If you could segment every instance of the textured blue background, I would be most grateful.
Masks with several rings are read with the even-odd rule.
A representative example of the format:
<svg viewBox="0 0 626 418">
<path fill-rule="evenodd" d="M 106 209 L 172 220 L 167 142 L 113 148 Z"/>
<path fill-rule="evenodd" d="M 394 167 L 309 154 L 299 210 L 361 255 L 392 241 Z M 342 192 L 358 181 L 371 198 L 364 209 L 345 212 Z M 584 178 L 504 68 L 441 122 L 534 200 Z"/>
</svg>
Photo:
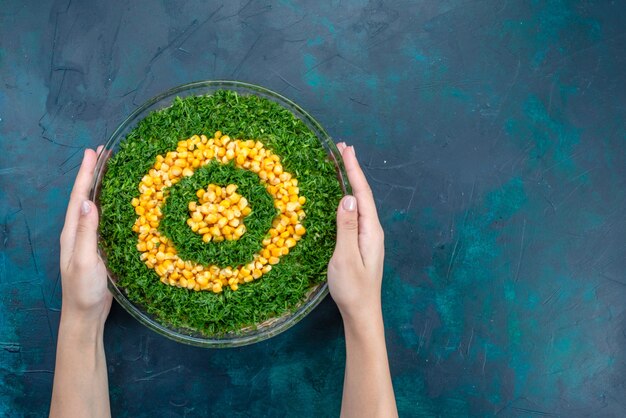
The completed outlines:
<svg viewBox="0 0 626 418">
<path fill-rule="evenodd" d="M 0 414 L 8 416 L 44 416 L 49 404 L 60 303 L 58 240 L 68 196 L 84 148 L 102 144 L 124 117 L 149 97 L 177 84 L 204 79 L 236 79 L 260 84 L 294 99 L 323 123 L 331 135 L 355 145 L 374 191 L 387 235 L 384 305 L 392 374 L 401 415 L 626 416 L 626 108 L 626 14 L 624 2 L 594 1 L 327 1 L 255 0 L 205 4 L 200 1 L 4 1 L 0 6 Z M 113 414 L 120 417 L 249 416 L 329 416 L 338 415 L 345 356 L 340 316 L 330 298 L 296 327 L 269 341 L 245 348 L 214 351 L 183 346 L 153 334 L 114 305 L 105 334 Z"/>
</svg>

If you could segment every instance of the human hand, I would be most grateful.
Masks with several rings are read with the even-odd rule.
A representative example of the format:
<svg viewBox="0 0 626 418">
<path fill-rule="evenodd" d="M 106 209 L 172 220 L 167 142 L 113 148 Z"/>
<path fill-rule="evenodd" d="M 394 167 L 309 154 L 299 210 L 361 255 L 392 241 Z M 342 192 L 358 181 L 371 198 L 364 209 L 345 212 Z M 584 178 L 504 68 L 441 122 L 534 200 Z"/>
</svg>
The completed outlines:
<svg viewBox="0 0 626 418">
<path fill-rule="evenodd" d="M 92 182 L 97 155 L 103 149 L 99 146 L 97 151 L 86 149 L 69 201 L 64 227 L 60 239 L 61 250 L 60 265 L 62 281 L 62 310 L 57 343 L 56 363 L 50 413 L 50 417 L 110 417 L 107 370 L 103 339 L 104 325 L 111 306 L 112 297 L 107 288 L 107 272 L 97 250 L 98 211 L 93 202 L 89 201 L 89 193 Z"/>
<path fill-rule="evenodd" d="M 73 320 L 84 321 L 102 330 L 110 309 L 112 298 L 107 288 L 107 274 L 105 266 L 98 253 L 97 248 L 98 211 L 94 203 L 89 200 L 89 192 L 91 187 L 97 156 L 102 150 L 101 145 L 96 152 L 86 148 L 81 166 L 77 175 L 68 206 L 63 230 L 60 239 L 61 250 L 60 263 L 62 282 L 62 320 Z"/>
<path fill-rule="evenodd" d="M 381 290 L 384 255 L 384 233 L 379 221 L 372 192 L 355 156 L 354 148 L 342 142 L 338 144 L 354 196 L 344 196 L 339 205 L 337 212 L 337 238 L 335 250 L 328 267 L 328 282 L 331 295 L 338 306 L 344 321 L 367 321 L 381 317 Z"/>
</svg>

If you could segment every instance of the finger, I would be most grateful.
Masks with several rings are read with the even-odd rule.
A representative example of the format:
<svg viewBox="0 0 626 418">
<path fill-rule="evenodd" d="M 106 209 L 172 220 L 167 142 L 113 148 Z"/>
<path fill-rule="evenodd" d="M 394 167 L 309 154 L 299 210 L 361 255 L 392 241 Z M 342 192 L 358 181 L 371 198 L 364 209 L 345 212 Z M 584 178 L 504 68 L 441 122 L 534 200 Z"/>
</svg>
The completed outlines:
<svg viewBox="0 0 626 418">
<path fill-rule="evenodd" d="M 359 214 L 367 224 L 372 223 L 378 223 L 378 216 L 372 192 L 363 172 L 356 158 L 353 145 L 345 148 L 342 153 L 344 163 L 348 177 L 354 196 L 356 197 L 359 209 Z"/>
<path fill-rule="evenodd" d="M 361 254 L 359 248 L 359 225 L 357 205 L 356 197 L 348 195 L 341 200 L 337 210 L 337 236 L 335 254 L 341 254 L 341 258 L 349 260 L 357 260 L 362 263 Z"/>
<path fill-rule="evenodd" d="M 99 155 L 101 155 L 99 154 L 103 151 L 101 150 L 105 147 L 103 145 L 99 145 L 96 150 L 96 154 Z"/>
<path fill-rule="evenodd" d="M 91 186 L 96 159 L 96 155 L 94 151 L 90 149 L 86 149 L 84 155 L 83 160 L 75 181 L 70 197 L 66 214 L 65 222 L 61 237 L 61 243 L 62 251 L 69 250 L 70 255 L 80 215 L 80 206 L 83 201 L 88 199 L 88 196 Z"/>
<path fill-rule="evenodd" d="M 98 212 L 93 202 L 85 200 L 80 203 L 79 217 L 76 229 L 76 234 L 74 246 L 74 250 L 72 256 L 72 262 L 79 266 L 82 264 L 87 265 L 93 265 L 97 257 L 97 239 L 98 217 Z"/>
<path fill-rule="evenodd" d="M 359 217 L 359 247 L 363 262 L 366 267 L 379 265 L 384 256 L 384 234 L 378 218 L 377 212 L 371 189 L 359 165 L 355 155 L 353 147 L 346 147 L 342 154 L 350 183 L 357 202 Z"/>
<path fill-rule="evenodd" d="M 346 146 L 345 142 L 339 142 L 337 145 L 337 147 L 340 153 L 344 152 L 343 151 L 346 147 Z"/>
</svg>

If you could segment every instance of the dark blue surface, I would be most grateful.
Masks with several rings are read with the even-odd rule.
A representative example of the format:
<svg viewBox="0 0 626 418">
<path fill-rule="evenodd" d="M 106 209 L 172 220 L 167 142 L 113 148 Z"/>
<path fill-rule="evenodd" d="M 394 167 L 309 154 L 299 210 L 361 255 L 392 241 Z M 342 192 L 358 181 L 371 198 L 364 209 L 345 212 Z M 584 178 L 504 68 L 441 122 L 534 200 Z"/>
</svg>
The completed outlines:
<svg viewBox="0 0 626 418">
<path fill-rule="evenodd" d="M 0 8 L 0 292 L 0 412 L 7 416 L 44 415 L 49 404 L 60 303 L 58 240 L 70 188 L 84 148 L 102 144 L 124 117 L 145 100 L 173 86 L 201 79 L 235 79 L 259 84 L 284 94 L 312 113 L 334 137 L 355 145 L 375 194 L 387 239 L 384 303 L 391 366 L 400 415 L 626 416 L 626 113 L 623 96 L 626 91 L 626 12 L 623 2 L 511 1 L 263 2 L 102 1 L 3 1 Z M 334 416 L 339 410 L 345 353 L 340 317 L 330 298 L 303 321 L 285 334 L 254 346 L 218 351 L 186 347 L 154 335 L 114 305 L 105 334 L 114 416 Z"/>
</svg>

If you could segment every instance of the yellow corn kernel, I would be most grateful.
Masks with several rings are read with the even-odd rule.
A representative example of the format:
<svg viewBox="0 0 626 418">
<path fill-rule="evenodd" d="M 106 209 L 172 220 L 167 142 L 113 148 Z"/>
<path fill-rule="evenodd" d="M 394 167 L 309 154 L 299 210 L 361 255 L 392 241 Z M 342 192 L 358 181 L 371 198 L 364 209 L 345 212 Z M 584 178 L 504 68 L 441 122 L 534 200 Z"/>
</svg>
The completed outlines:
<svg viewBox="0 0 626 418">
<path fill-rule="evenodd" d="M 274 265 L 278 263 L 279 262 L 279 258 L 277 257 L 270 257 L 269 259 L 269 263 L 270 265 Z"/>
<path fill-rule="evenodd" d="M 166 268 L 169 272 L 173 271 L 174 267 L 174 265 L 171 260 L 167 260 L 167 258 L 163 263 L 164 268 Z"/>
<path fill-rule="evenodd" d="M 296 235 L 301 236 L 305 234 L 306 230 L 301 224 L 297 224 L 294 228 Z"/>
<path fill-rule="evenodd" d="M 234 233 L 235 235 L 235 236 L 239 237 L 244 236 L 242 235 L 246 232 L 246 228 L 244 224 L 240 225 L 236 228 Z"/>
<path fill-rule="evenodd" d="M 229 198 L 231 204 L 237 204 L 241 199 L 242 198 L 240 194 L 234 193 Z"/>
</svg>

